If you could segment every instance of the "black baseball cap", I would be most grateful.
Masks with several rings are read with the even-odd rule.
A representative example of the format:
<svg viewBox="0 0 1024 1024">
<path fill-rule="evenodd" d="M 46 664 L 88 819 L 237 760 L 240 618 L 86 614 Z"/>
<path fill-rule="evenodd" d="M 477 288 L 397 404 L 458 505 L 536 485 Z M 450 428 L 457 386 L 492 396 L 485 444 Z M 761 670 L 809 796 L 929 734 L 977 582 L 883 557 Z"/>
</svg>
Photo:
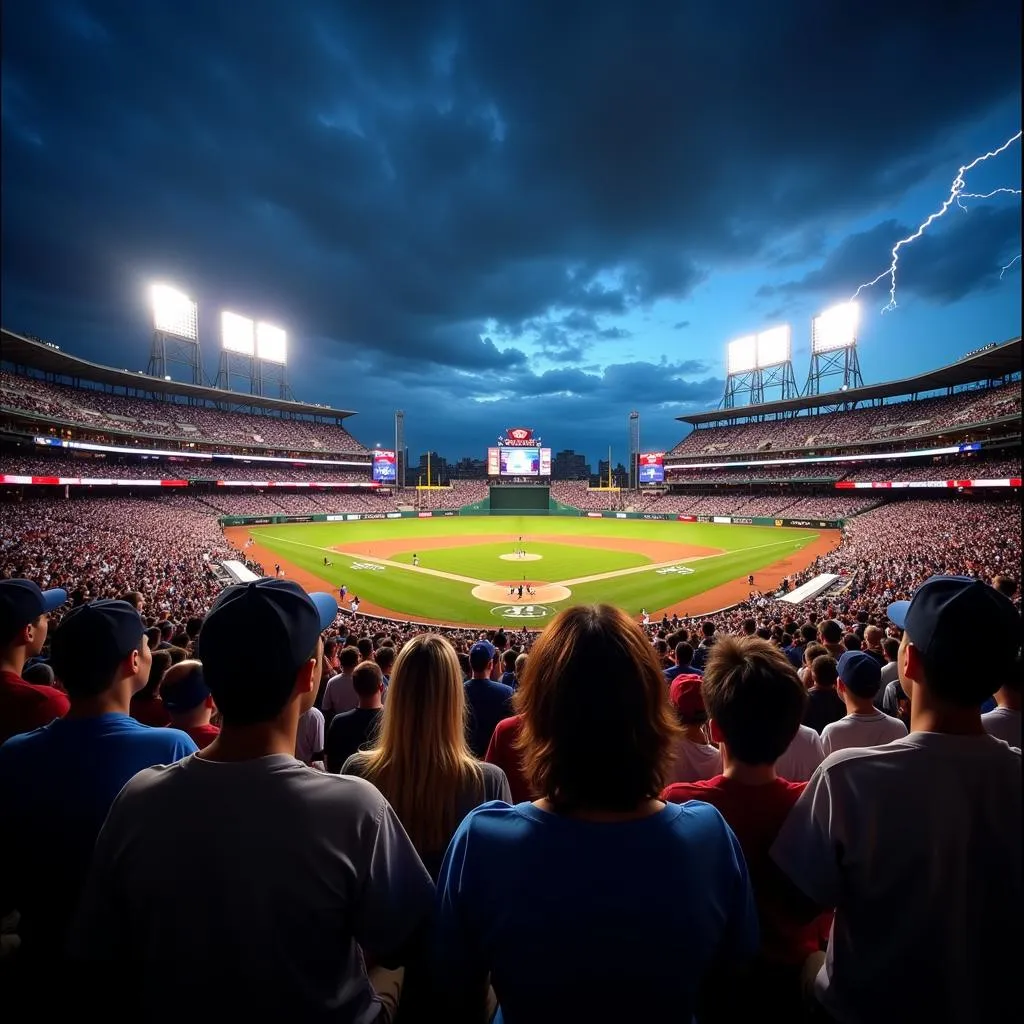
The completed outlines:
<svg viewBox="0 0 1024 1024">
<path fill-rule="evenodd" d="M 218 687 L 237 675 L 239 662 L 239 641 L 244 637 L 258 636 L 261 647 L 258 660 L 246 673 L 254 679 L 291 680 L 310 656 L 321 633 L 332 625 L 338 612 L 338 602 L 329 594 L 321 592 L 307 593 L 294 581 L 264 576 L 252 582 L 230 586 L 220 593 L 206 617 L 199 637 L 197 654 L 203 665 L 205 681 L 216 699 Z"/>
<path fill-rule="evenodd" d="M 839 658 L 837 665 L 838 679 L 857 697 L 868 697 L 876 694 L 881 684 L 881 666 L 877 659 L 863 651 L 848 651 Z"/>
<path fill-rule="evenodd" d="M 1007 669 L 1019 654 L 1021 643 L 1021 616 L 1010 600 L 996 589 L 973 577 L 932 576 L 918 588 L 910 601 L 897 601 L 887 607 L 887 617 L 898 627 L 906 631 L 914 645 L 932 663 L 964 659 L 963 636 L 980 638 L 970 649 L 971 670 L 975 672 Z"/>
<path fill-rule="evenodd" d="M 202 663 L 189 661 L 172 667 L 165 675 L 160 685 L 160 695 L 164 706 L 169 712 L 185 712 L 193 710 L 203 704 L 211 694 L 205 682 Z"/>
<path fill-rule="evenodd" d="M 18 630 L 37 619 L 40 615 L 54 611 L 68 600 L 68 595 L 65 589 L 55 588 L 44 591 L 32 580 L 21 578 L 0 580 L 0 642 L 5 642 L 11 639 Z"/>
<path fill-rule="evenodd" d="M 113 672 L 123 659 L 143 644 L 144 624 L 136 608 L 127 602 L 119 600 L 101 599 L 74 608 L 64 618 L 54 633 L 51 642 L 51 660 L 57 676 L 67 685 L 83 673 L 94 679 Z"/>
</svg>

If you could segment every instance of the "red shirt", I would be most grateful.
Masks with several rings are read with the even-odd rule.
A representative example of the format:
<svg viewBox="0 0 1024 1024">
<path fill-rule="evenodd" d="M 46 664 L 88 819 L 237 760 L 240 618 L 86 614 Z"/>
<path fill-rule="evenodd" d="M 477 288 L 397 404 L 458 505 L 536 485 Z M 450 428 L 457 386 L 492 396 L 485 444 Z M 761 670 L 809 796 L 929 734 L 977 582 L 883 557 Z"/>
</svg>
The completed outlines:
<svg viewBox="0 0 1024 1024">
<path fill-rule="evenodd" d="M 184 732 L 191 737 L 200 751 L 210 744 L 215 737 L 219 734 L 220 730 L 218 726 L 207 723 L 199 725 L 186 727 L 181 727 Z"/>
<path fill-rule="evenodd" d="M 508 778 L 513 803 L 531 801 L 533 797 L 522 771 L 521 754 L 512 746 L 518 740 L 521 718 L 516 715 L 497 722 L 483 761 L 495 764 L 503 770 Z"/>
<path fill-rule="evenodd" d="M 720 775 L 710 780 L 670 785 L 661 795 L 662 800 L 679 803 L 694 799 L 709 803 L 717 808 L 737 837 L 746 861 L 761 923 L 761 954 L 765 960 L 782 964 L 802 964 L 808 955 L 819 950 L 819 919 L 808 921 L 805 914 L 806 899 L 799 896 L 790 881 L 770 857 L 769 851 L 790 810 L 805 787 L 806 782 L 792 782 L 779 778 L 766 785 L 750 786 Z"/>
<path fill-rule="evenodd" d="M 134 697 L 130 703 L 130 715 L 142 724 L 154 727 L 168 727 L 170 723 L 170 716 L 164 707 L 160 696 L 145 698 Z"/>
<path fill-rule="evenodd" d="M 0 744 L 11 737 L 46 725 L 67 713 L 70 706 L 66 695 L 52 686 L 31 684 L 12 672 L 0 669 Z"/>
</svg>

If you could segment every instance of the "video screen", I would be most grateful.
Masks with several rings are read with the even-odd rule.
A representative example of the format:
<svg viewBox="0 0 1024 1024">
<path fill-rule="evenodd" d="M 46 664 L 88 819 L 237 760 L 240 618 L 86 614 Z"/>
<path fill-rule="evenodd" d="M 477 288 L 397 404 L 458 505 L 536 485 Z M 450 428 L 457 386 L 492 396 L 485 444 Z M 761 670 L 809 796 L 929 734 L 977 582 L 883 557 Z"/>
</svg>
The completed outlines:
<svg viewBox="0 0 1024 1024">
<path fill-rule="evenodd" d="M 639 457 L 639 480 L 640 484 L 664 483 L 664 452 L 642 453 Z"/>
<path fill-rule="evenodd" d="M 374 450 L 373 457 L 372 477 L 374 481 L 393 483 L 397 481 L 397 466 L 396 455 L 395 451 Z"/>
<path fill-rule="evenodd" d="M 540 476 L 540 452 L 538 448 L 500 448 L 500 476 Z"/>
</svg>

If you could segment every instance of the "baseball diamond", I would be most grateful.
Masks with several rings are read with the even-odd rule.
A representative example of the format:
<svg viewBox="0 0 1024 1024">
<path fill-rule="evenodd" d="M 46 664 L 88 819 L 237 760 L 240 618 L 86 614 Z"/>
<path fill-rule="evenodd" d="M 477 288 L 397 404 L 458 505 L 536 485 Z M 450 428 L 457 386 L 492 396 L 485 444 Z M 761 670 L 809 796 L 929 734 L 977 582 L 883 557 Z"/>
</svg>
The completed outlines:
<svg viewBox="0 0 1024 1024">
<path fill-rule="evenodd" d="M 550 517 L 467 517 L 226 527 L 228 539 L 240 545 L 252 536 L 255 556 L 280 565 L 285 575 L 309 587 L 339 589 L 343 584 L 360 598 L 360 612 L 425 622 L 493 626 L 499 620 L 528 618 L 537 626 L 568 603 L 609 600 L 638 618 L 643 607 L 661 614 L 704 614 L 743 599 L 749 594 L 748 574 L 756 572 L 759 589 L 774 586 L 838 544 L 839 531 L 721 524 Z"/>
</svg>

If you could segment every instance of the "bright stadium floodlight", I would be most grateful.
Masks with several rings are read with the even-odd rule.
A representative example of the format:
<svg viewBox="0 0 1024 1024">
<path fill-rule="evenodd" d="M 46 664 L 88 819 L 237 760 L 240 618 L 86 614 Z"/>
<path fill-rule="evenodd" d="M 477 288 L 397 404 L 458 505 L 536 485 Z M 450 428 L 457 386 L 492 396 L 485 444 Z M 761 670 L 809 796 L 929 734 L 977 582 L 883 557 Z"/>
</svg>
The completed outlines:
<svg viewBox="0 0 1024 1024">
<path fill-rule="evenodd" d="M 859 305 L 853 301 L 831 307 L 812 320 L 812 353 L 819 353 L 848 348 L 855 344 L 857 327 L 859 322 Z"/>
<path fill-rule="evenodd" d="M 253 357 L 255 351 L 254 338 L 254 322 L 249 318 L 223 310 L 221 317 L 221 329 L 222 347 L 224 351 Z"/>
<path fill-rule="evenodd" d="M 755 369 L 757 364 L 756 350 L 757 346 L 757 335 L 747 335 L 730 342 L 727 347 L 727 365 L 729 374 L 743 373 Z"/>
<path fill-rule="evenodd" d="M 286 332 L 282 329 L 264 322 L 259 322 L 256 326 L 256 352 L 259 359 L 270 362 L 281 364 L 286 364 Z"/>
<path fill-rule="evenodd" d="M 153 284 L 150 290 L 154 321 L 154 331 L 193 341 L 198 339 L 197 318 L 197 304 L 183 293 L 167 285 L 161 284 Z"/>
<path fill-rule="evenodd" d="M 757 366 L 762 369 L 779 365 L 788 362 L 791 356 L 791 325 L 785 324 L 760 332 L 757 337 Z"/>
</svg>

